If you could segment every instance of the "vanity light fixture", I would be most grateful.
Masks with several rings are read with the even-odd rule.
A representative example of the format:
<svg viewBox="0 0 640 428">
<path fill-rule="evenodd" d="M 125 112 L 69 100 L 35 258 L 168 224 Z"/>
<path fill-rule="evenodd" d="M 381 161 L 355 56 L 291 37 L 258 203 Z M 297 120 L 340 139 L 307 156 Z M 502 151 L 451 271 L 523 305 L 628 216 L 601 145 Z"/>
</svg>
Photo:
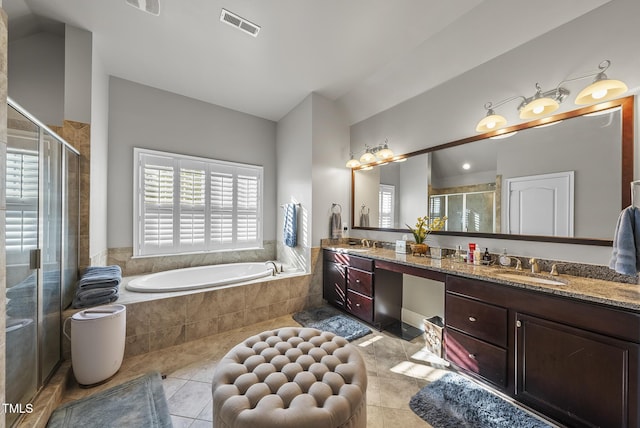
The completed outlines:
<svg viewBox="0 0 640 428">
<path fill-rule="evenodd" d="M 605 72 L 609 67 L 611 63 L 609 60 L 604 60 L 599 65 L 599 70 L 592 84 L 583 89 L 576 98 L 575 103 L 579 105 L 584 105 L 599 102 L 610 99 L 625 93 L 628 89 L 624 82 L 617 80 L 608 79 Z M 590 77 L 593 75 L 588 75 L 580 78 Z"/>
<path fill-rule="evenodd" d="M 488 138 L 492 139 L 505 139 L 510 137 L 518 133 L 518 131 L 512 131 L 514 132 L 499 134 Z"/>
<path fill-rule="evenodd" d="M 477 123 L 476 132 L 491 132 L 506 126 L 507 122 L 503 116 L 495 113 L 494 109 L 516 99 L 522 99 L 517 108 L 521 119 L 536 119 L 553 113 L 570 93 L 562 84 L 595 76 L 594 82 L 582 90 L 574 102 L 579 105 L 601 102 L 619 96 L 628 90 L 627 86 L 621 81 L 608 79 L 604 72 L 608 69 L 611 63 L 609 60 L 604 60 L 598 65 L 599 70 L 588 74 L 563 80 L 554 89 L 543 92 L 540 85 L 536 82 L 536 92 L 532 97 L 516 96 L 505 99 L 495 104 L 488 102 L 483 106 L 487 111 L 486 116 Z M 505 133 L 501 138 L 507 138 Z"/>
<path fill-rule="evenodd" d="M 380 161 L 379 164 L 385 164 L 391 161 L 402 161 L 407 159 L 398 160 L 400 159 L 394 159 L 394 153 L 388 146 L 388 139 L 385 139 L 384 143 L 374 147 L 371 147 L 365 144 L 365 147 L 363 153 L 359 159 L 355 159 L 355 152 L 350 153 L 351 158 L 346 164 L 346 168 L 356 168 L 364 164 L 372 163 L 376 161 Z"/>
</svg>

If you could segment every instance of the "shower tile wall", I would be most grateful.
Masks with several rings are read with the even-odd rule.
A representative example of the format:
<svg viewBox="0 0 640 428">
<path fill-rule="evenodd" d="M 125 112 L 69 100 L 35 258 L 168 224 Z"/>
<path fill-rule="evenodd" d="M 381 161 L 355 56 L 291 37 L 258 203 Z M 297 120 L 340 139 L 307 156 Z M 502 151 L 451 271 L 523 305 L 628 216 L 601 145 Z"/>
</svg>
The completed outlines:
<svg viewBox="0 0 640 428">
<path fill-rule="evenodd" d="M 0 8 L 0 166 L 0 189 L 5 189 L 6 174 L 4 169 L 6 164 L 7 126 L 7 45 L 7 16 L 4 9 Z M 5 332 L 5 314 L 6 310 L 5 303 L 6 279 L 5 250 L 5 235 L 4 222 L 2 220 L 0 228 L 0 268 L 2 273 L 0 277 L 0 331 Z M 4 368 L 5 364 L 6 344 L 5 333 L 0 334 L 0 367 Z M 0 372 L 0 402 L 5 403 L 5 372 L 3 368 Z M 3 190 L 0 194 L 0 214 L 4 219 L 6 210 L 5 199 L 5 193 Z M 5 421 L 4 417 L 0 417 L 0 428 L 5 427 Z"/>
<path fill-rule="evenodd" d="M 80 153 L 80 217 L 79 248 L 79 268 L 81 272 L 85 268 L 90 265 L 89 242 L 90 172 L 90 124 L 68 120 L 64 120 L 61 133 L 59 135 L 64 139 Z M 57 128 L 57 132 L 61 128 Z"/>
</svg>

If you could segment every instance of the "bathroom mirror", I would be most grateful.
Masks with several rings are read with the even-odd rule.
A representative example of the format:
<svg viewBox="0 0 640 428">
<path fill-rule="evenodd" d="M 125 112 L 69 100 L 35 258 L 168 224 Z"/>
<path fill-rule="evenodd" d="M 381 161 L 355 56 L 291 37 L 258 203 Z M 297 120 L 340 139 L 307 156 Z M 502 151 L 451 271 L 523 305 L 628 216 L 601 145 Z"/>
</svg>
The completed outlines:
<svg viewBox="0 0 640 428">
<path fill-rule="evenodd" d="M 406 154 L 404 162 L 376 163 L 370 169 L 363 167 L 352 170 L 352 228 L 408 232 L 407 224 L 413 226 L 418 215 L 448 216 L 446 229 L 437 234 L 610 246 L 619 211 L 630 204 L 630 183 L 633 179 L 633 118 L 634 98 L 630 96 L 445 144 Z M 509 138 L 495 138 L 515 132 Z"/>
</svg>

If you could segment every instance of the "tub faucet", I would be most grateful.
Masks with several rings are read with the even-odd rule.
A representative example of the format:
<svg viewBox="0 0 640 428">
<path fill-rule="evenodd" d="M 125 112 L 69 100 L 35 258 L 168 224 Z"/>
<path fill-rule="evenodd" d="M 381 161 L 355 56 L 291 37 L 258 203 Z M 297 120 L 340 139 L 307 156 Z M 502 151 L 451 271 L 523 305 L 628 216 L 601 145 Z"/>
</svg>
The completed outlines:
<svg viewBox="0 0 640 428">
<path fill-rule="evenodd" d="M 516 265 L 515 270 L 517 271 L 521 271 L 522 269 L 522 263 L 520 259 L 519 258 L 515 258 L 516 262 Z"/>
<path fill-rule="evenodd" d="M 531 258 L 529 261 L 529 262 L 531 266 L 531 272 L 534 273 L 539 273 L 540 271 L 540 269 L 536 258 Z"/>
<path fill-rule="evenodd" d="M 269 264 L 273 265 L 273 267 L 272 276 L 276 276 L 277 272 L 278 274 L 278 269 L 276 263 L 273 261 L 269 261 L 265 262 L 266 265 L 270 265 Z"/>
</svg>

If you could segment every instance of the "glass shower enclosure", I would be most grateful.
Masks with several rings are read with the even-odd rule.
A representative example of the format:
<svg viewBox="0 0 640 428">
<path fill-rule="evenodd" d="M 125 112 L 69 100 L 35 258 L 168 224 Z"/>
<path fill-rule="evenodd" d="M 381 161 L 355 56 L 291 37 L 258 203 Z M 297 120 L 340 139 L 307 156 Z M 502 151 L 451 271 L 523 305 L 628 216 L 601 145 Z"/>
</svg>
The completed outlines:
<svg viewBox="0 0 640 428">
<path fill-rule="evenodd" d="M 6 252 L 6 358 L 5 366 L 6 402 L 24 409 L 51 376 L 61 361 L 61 313 L 71 302 L 78 269 L 79 179 L 79 155 L 76 150 L 14 102 L 9 100 L 7 123 L 5 248 Z M 6 412 L 6 426 L 12 426 L 18 419 L 21 412 Z"/>
</svg>

